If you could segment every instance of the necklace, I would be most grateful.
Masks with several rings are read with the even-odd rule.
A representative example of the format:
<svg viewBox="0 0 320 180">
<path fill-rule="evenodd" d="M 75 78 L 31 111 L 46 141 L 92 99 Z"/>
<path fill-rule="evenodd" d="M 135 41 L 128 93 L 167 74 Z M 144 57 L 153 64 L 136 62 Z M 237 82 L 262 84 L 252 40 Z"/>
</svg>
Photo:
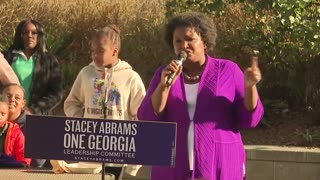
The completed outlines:
<svg viewBox="0 0 320 180">
<path fill-rule="evenodd" d="M 202 74 L 201 72 L 199 75 L 194 76 L 190 76 L 183 72 L 183 74 L 184 78 L 190 81 L 196 81 L 200 79 Z"/>
</svg>

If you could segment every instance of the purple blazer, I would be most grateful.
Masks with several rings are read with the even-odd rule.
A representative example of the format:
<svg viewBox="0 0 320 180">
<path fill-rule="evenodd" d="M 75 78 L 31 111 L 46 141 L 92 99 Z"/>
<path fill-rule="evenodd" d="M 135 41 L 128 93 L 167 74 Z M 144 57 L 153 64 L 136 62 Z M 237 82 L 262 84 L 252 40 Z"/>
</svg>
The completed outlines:
<svg viewBox="0 0 320 180">
<path fill-rule="evenodd" d="M 262 118 L 264 112 L 260 97 L 256 108 L 252 113 L 246 110 L 244 104 L 244 76 L 238 65 L 229 60 L 217 59 L 208 56 L 208 61 L 200 81 L 194 117 L 194 170 L 192 174 L 192 178 L 201 178 L 207 180 L 240 180 L 243 176 L 243 166 L 245 162 L 245 152 L 241 137 L 239 130 L 241 128 L 251 128 L 256 126 Z M 156 166 L 152 167 L 152 180 L 186 180 L 190 179 L 187 144 L 188 144 L 187 134 L 190 121 L 185 93 L 184 82 L 182 75 L 180 75 L 170 91 L 166 107 L 166 111 L 160 117 L 154 112 L 151 101 L 151 96 L 160 81 L 163 66 L 157 70 L 149 86 L 146 96 L 141 105 L 138 112 L 138 116 L 140 120 L 164 121 L 177 123 L 177 134 L 175 167 L 160 167 Z"/>
</svg>

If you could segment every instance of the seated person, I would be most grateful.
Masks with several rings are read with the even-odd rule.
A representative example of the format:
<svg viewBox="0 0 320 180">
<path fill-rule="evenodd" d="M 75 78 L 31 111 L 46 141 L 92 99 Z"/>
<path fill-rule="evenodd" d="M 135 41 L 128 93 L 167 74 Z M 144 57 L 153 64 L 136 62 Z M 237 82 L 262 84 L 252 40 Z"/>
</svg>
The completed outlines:
<svg viewBox="0 0 320 180">
<path fill-rule="evenodd" d="M 13 83 L 9 83 L 11 84 L 8 84 L 3 87 L 2 94 L 7 97 L 7 100 L 9 105 L 9 109 L 8 120 L 9 122 L 18 124 L 21 129 L 22 133 L 25 134 L 26 115 L 31 114 L 29 110 L 27 109 L 26 108 L 26 98 L 24 89 L 21 85 Z M 50 162 L 42 159 L 33 159 L 32 162 L 31 167 L 36 168 L 51 168 Z M 40 167 L 41 164 L 45 164 L 43 165 Z"/>
<path fill-rule="evenodd" d="M 17 124 L 13 123 L 7 121 L 9 109 L 9 106 L 6 100 L 3 96 L 4 95 L 0 95 L 0 167 L 22 167 L 29 166 L 32 160 L 24 157 L 25 143 L 25 138 L 22 132 Z"/>
<path fill-rule="evenodd" d="M 18 84 L 11 83 L 9 84 L 8 84 L 3 87 L 2 94 L 5 96 L 7 96 L 9 107 L 8 121 L 13 123 L 17 123 L 21 129 L 24 135 L 25 131 L 25 127 L 26 115 L 31 113 L 28 113 L 30 112 L 24 110 L 24 108 L 26 104 L 25 93 L 23 87 Z"/>
</svg>

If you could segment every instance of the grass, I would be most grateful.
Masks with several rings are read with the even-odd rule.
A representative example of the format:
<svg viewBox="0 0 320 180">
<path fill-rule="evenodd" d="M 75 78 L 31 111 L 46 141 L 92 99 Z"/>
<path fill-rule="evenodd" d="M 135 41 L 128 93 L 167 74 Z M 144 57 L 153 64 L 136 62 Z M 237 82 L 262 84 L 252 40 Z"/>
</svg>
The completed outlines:
<svg viewBox="0 0 320 180">
<path fill-rule="evenodd" d="M 119 1 L 107 0 L 76 0 L 72 1 L 56 0 L 2 0 L 0 3 L 0 48 L 4 49 L 10 45 L 13 33 L 16 26 L 21 20 L 28 18 L 35 18 L 43 24 L 48 35 L 48 44 L 51 51 L 57 55 L 59 60 L 67 67 L 74 66 L 84 66 L 90 62 L 89 40 L 93 31 L 106 25 L 112 23 L 116 24 L 120 27 L 122 36 L 122 49 L 119 57 L 128 61 L 141 76 L 147 86 L 156 68 L 160 65 L 169 62 L 174 56 L 172 51 L 168 50 L 163 40 L 163 29 L 164 25 L 167 21 L 166 16 L 166 1 L 160 0 L 123 0 Z M 243 14 L 239 4 L 229 6 L 225 9 L 227 16 L 219 17 L 215 17 L 220 31 L 221 37 L 218 42 L 215 55 L 230 58 L 235 57 L 235 54 L 241 53 L 241 49 L 235 50 L 234 45 L 231 51 L 222 52 L 230 42 L 234 42 L 234 38 L 245 28 L 244 22 L 248 21 L 248 17 Z M 67 90 L 71 85 L 66 83 Z M 234 19 L 238 19 L 236 25 Z M 72 77 L 76 76 L 75 73 Z"/>
<path fill-rule="evenodd" d="M 42 23 L 47 33 L 47 42 L 51 51 L 57 55 L 59 60 L 64 65 L 64 71 L 73 70 L 70 72 L 63 72 L 68 78 L 74 79 L 80 68 L 90 62 L 89 40 L 93 31 L 106 25 L 112 23 L 116 24 L 120 27 L 122 36 L 122 45 L 121 58 L 128 61 L 141 76 L 148 81 L 148 78 L 144 74 L 150 75 L 150 68 L 141 67 L 142 61 L 146 61 L 146 65 L 153 66 L 151 70 L 154 70 L 159 63 L 154 63 L 160 60 L 167 59 L 164 45 L 158 41 L 162 34 L 159 30 L 162 26 L 165 19 L 165 2 L 160 0 L 123 0 L 119 1 L 105 0 L 76 0 L 72 1 L 56 0 L 23 0 L 19 1 L 13 0 L 2 1 L 0 3 L 0 50 L 4 50 L 11 45 L 15 27 L 22 20 L 28 18 L 36 19 Z M 68 90 L 72 84 L 71 80 L 64 84 Z"/>
<path fill-rule="evenodd" d="M 157 67 L 163 64 L 167 64 L 174 56 L 172 51 L 168 49 L 163 40 L 164 32 L 164 25 L 167 21 L 166 13 L 166 1 L 162 0 L 74 0 L 70 1 L 60 0 L 0 0 L 0 49 L 1 51 L 7 48 L 11 45 L 15 27 L 22 20 L 28 18 L 36 19 L 42 23 L 47 33 L 47 43 L 52 53 L 56 54 L 62 66 L 63 70 L 65 97 L 68 93 L 76 76 L 82 67 L 90 63 L 90 51 L 89 42 L 91 35 L 95 30 L 111 23 L 117 24 L 121 28 L 122 42 L 122 46 L 120 54 L 120 58 L 130 63 L 135 71 L 139 73 L 147 88 L 150 81 Z M 218 30 L 218 36 L 216 49 L 210 53 L 217 57 L 222 57 L 236 61 L 242 68 L 247 67 L 250 62 L 247 51 L 249 49 L 255 49 L 260 46 L 265 48 L 259 48 L 261 57 L 259 62 L 264 78 L 260 84 L 265 88 L 272 87 L 276 87 L 276 91 L 270 93 L 271 98 L 276 98 L 277 93 L 281 97 L 288 94 L 287 89 L 283 90 L 280 87 L 286 87 L 287 80 L 285 76 L 270 64 L 281 64 L 280 60 L 265 58 L 278 51 L 287 51 L 275 45 L 270 47 L 277 49 L 274 51 L 267 48 L 266 43 L 268 38 L 272 38 L 277 31 L 270 31 L 280 25 L 273 22 L 277 14 L 272 14 L 272 11 L 265 11 L 261 17 L 257 17 L 259 13 L 254 12 L 254 7 L 245 8 L 247 0 L 243 3 L 228 4 L 223 10 L 222 15 L 211 16 L 216 22 Z M 310 131 L 297 131 L 296 136 L 308 142 L 313 141 L 320 136 L 315 135 Z M 264 122 L 267 126 L 269 119 L 265 118 Z M 319 66 L 312 66 L 317 72 Z M 270 98 L 267 94 L 263 99 Z M 317 79 L 313 79 L 312 84 L 314 84 Z M 309 73 L 315 77 L 314 73 Z M 268 107 L 268 111 L 273 110 Z M 316 88 L 309 88 L 313 90 Z"/>
<path fill-rule="evenodd" d="M 174 57 L 173 52 L 166 47 L 163 40 L 164 35 L 163 30 L 164 25 L 167 21 L 166 12 L 166 1 L 162 0 L 122 0 L 118 1 L 112 0 L 74 0 L 70 1 L 60 0 L 0 0 L 0 50 L 6 49 L 12 42 L 12 38 L 15 28 L 20 21 L 27 18 L 33 18 L 41 22 L 44 26 L 47 33 L 48 45 L 53 53 L 56 54 L 63 67 L 64 71 L 73 70 L 70 72 L 63 72 L 69 80 L 65 82 L 65 89 L 68 91 L 79 69 L 90 62 L 90 53 L 89 42 L 92 32 L 97 29 L 111 23 L 117 24 L 120 27 L 122 36 L 122 48 L 120 54 L 120 58 L 129 62 L 140 75 L 147 87 L 150 80 L 156 68 L 162 64 L 166 64 Z M 272 38 L 277 31 L 270 31 L 275 28 L 274 19 L 277 15 L 270 11 L 263 11 L 262 15 L 256 12 L 255 6 L 245 1 L 239 1 L 229 4 L 222 9 L 223 13 L 213 13 L 212 17 L 216 22 L 218 29 L 218 34 L 217 45 L 214 51 L 209 53 L 215 56 L 230 59 L 236 61 L 242 68 L 246 68 L 250 63 L 250 59 L 248 56 L 247 49 L 256 49 L 260 50 L 260 65 L 264 78 L 260 84 L 264 87 L 281 84 L 287 86 L 286 74 L 279 73 L 276 68 L 272 69 L 272 67 L 278 67 L 277 64 L 283 65 L 282 61 L 268 58 L 275 52 L 280 51 L 291 53 L 290 49 L 280 49 L 275 45 L 269 47 L 266 45 L 268 38 Z M 275 50 L 266 49 L 273 47 Z M 303 59 L 298 56 L 297 59 Z"/>
</svg>

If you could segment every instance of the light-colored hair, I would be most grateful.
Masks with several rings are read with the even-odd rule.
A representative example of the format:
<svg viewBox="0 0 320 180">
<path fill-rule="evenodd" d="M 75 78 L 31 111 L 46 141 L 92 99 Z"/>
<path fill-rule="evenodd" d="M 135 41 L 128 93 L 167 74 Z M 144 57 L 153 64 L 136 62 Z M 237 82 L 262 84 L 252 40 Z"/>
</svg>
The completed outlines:
<svg viewBox="0 0 320 180">
<path fill-rule="evenodd" d="M 118 48 L 118 50 L 120 53 L 121 45 L 120 31 L 119 27 L 114 24 L 110 24 L 110 25 L 104 27 L 96 31 L 94 35 L 93 36 L 91 43 L 96 40 L 99 40 L 103 38 L 103 37 L 107 37 L 110 42 L 114 47 Z"/>
<path fill-rule="evenodd" d="M 8 84 L 7 84 L 3 87 L 1 93 L 2 91 L 1 95 L 2 93 L 2 96 L 6 97 L 7 96 L 3 94 L 6 89 L 12 86 L 14 86 L 18 87 L 22 90 L 23 94 L 23 99 L 26 100 L 26 94 L 24 89 L 21 85 L 14 83 L 10 83 Z"/>
</svg>

